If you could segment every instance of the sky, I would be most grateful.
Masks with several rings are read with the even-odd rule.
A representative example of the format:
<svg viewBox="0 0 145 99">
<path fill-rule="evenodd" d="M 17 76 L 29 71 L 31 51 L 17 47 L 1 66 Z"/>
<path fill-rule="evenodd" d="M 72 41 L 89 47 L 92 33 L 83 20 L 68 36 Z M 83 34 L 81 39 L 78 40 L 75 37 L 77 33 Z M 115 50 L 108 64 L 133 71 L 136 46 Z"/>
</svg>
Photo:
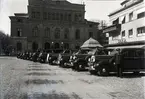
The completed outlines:
<svg viewBox="0 0 145 99">
<path fill-rule="evenodd" d="M 105 21 L 109 22 L 109 16 L 108 18 L 109 13 L 110 13 L 115 10 L 121 7 L 120 3 L 125 0 L 67 0 L 73 3 L 83 4 L 84 1 L 85 7 L 85 11 L 86 11 L 85 15 L 85 19 L 90 20 L 107 20 Z M 11 31 L 10 30 L 11 27 L 10 22 L 9 16 L 13 16 L 15 12 L 16 13 L 27 13 L 27 10 L 28 0 L 0 0 L 0 30 L 4 32 L 6 34 L 10 34 Z"/>
</svg>

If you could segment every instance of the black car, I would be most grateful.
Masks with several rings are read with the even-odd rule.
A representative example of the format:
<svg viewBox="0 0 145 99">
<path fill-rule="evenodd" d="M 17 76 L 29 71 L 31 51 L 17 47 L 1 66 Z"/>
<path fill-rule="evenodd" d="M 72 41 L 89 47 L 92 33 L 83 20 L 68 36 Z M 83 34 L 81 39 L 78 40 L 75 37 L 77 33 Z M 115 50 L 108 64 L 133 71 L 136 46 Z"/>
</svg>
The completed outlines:
<svg viewBox="0 0 145 99">
<path fill-rule="evenodd" d="M 54 50 L 53 49 L 52 53 L 49 53 L 48 62 L 48 63 L 52 65 L 57 64 L 57 62 L 56 64 L 59 54 L 63 52 L 63 50 L 61 49 L 56 50 L 58 49 Z"/>
<path fill-rule="evenodd" d="M 62 53 L 59 54 L 58 58 L 58 62 L 60 67 L 70 67 L 68 66 L 70 58 L 70 57 L 73 53 L 75 50 L 72 50 L 68 49 L 66 50 Z"/>
<path fill-rule="evenodd" d="M 116 49 L 109 55 L 96 55 L 91 57 L 90 72 L 91 73 L 95 73 L 100 76 L 106 76 L 110 74 L 108 73 L 115 72 L 116 72 L 118 76 L 122 76 L 123 72 L 127 72 L 140 73 L 138 72 L 143 71 L 145 70 L 144 61 L 145 57 L 144 56 L 144 51 L 145 53 L 144 49 L 140 48 L 118 48 L 120 49 Z"/>
<path fill-rule="evenodd" d="M 87 69 L 88 65 L 88 60 L 91 56 L 93 53 L 93 52 L 97 51 L 94 49 L 80 49 L 77 53 L 73 54 L 70 58 L 71 66 L 72 64 L 72 69 L 79 71 L 83 70 L 87 70 L 88 68 Z"/>
<path fill-rule="evenodd" d="M 47 55 L 53 52 L 53 50 L 45 50 L 43 51 L 39 54 L 38 61 L 41 63 L 46 63 L 48 61 L 47 57 L 49 56 Z"/>
<path fill-rule="evenodd" d="M 38 52 L 34 52 L 32 56 L 32 60 L 33 62 L 37 62 L 38 57 L 40 53 L 40 51 L 36 51 Z"/>
</svg>

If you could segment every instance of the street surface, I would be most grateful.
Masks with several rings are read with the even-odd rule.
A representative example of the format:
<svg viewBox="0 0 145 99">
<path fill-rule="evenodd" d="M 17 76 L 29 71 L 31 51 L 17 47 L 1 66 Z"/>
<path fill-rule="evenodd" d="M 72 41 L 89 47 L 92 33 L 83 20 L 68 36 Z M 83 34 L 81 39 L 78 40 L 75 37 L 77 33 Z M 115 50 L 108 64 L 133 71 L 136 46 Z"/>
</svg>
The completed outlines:
<svg viewBox="0 0 145 99">
<path fill-rule="evenodd" d="M 144 99 L 145 92 L 144 87 L 145 83 L 144 82 L 145 78 L 142 74 L 138 76 L 127 75 L 122 78 L 119 78 L 114 75 L 112 75 L 108 77 L 99 77 L 94 75 L 90 75 L 89 72 L 77 72 L 70 69 L 66 69 L 46 64 L 35 63 L 31 61 L 24 60 L 18 59 L 14 57 L 0 57 L 0 99 Z"/>
</svg>

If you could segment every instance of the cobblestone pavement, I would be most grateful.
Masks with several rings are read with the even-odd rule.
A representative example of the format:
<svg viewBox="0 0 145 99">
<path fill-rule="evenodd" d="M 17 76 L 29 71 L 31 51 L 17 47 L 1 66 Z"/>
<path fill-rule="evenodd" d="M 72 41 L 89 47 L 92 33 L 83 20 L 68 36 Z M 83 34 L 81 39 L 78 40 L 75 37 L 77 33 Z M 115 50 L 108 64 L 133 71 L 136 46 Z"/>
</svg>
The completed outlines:
<svg viewBox="0 0 145 99">
<path fill-rule="evenodd" d="M 144 92 L 145 94 L 144 86 L 144 82 L 145 76 L 140 75 L 138 76 L 132 76 L 130 75 L 122 77 L 124 78 L 119 78 L 115 76 L 103 77 L 99 77 L 94 75 L 90 75 L 89 72 L 77 72 L 70 70 L 72 69 L 67 69 L 61 68 L 57 66 L 53 66 L 46 64 L 35 63 L 30 61 L 23 60 L 12 57 L 0 57 L 0 99 L 144 99 Z"/>
</svg>

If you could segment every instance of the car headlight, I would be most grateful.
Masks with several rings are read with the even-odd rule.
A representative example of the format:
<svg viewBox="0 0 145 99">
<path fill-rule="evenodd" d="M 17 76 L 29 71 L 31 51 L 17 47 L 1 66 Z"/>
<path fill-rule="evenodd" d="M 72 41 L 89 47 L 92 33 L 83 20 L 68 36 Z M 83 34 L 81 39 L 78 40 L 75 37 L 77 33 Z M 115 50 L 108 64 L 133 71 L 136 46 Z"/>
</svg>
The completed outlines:
<svg viewBox="0 0 145 99">
<path fill-rule="evenodd" d="M 89 63 L 91 60 L 89 57 L 88 59 Z"/>
<path fill-rule="evenodd" d="M 74 56 L 73 59 L 76 59 L 78 57 Z"/>
<path fill-rule="evenodd" d="M 95 56 L 92 56 L 90 61 L 93 62 L 95 62 Z"/>
</svg>

